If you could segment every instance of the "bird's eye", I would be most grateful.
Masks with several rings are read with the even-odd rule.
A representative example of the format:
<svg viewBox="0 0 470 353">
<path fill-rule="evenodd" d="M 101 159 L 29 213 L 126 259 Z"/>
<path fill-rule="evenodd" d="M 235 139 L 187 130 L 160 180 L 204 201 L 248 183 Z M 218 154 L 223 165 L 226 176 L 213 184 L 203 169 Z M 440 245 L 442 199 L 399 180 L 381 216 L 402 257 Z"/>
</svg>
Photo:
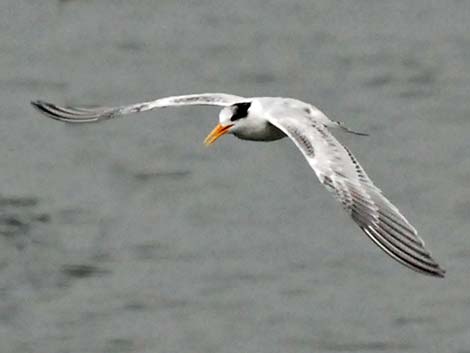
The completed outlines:
<svg viewBox="0 0 470 353">
<path fill-rule="evenodd" d="M 248 102 L 244 103 L 238 103 L 233 105 L 233 114 L 230 120 L 233 121 L 234 121 L 247 117 L 249 108 L 250 108 L 251 104 L 251 102 Z"/>
</svg>

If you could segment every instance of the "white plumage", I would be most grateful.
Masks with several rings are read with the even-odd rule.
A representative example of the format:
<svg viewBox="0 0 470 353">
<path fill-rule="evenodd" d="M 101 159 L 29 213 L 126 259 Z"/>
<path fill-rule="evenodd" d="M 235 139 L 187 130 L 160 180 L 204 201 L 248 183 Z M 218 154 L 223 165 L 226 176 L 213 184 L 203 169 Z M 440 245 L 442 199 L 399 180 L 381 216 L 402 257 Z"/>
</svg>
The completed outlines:
<svg viewBox="0 0 470 353">
<path fill-rule="evenodd" d="M 210 144 L 225 134 L 232 134 L 241 139 L 260 141 L 273 141 L 287 136 L 292 140 L 302 153 L 322 184 L 332 191 L 352 218 L 370 239 L 395 260 L 416 271 L 427 275 L 443 277 L 445 272 L 435 261 L 424 247 L 424 243 L 414 228 L 371 180 L 350 151 L 345 147 L 329 132 L 327 128 L 340 128 L 354 134 L 365 135 L 348 129 L 337 122 L 331 120 L 318 109 L 310 104 L 295 99 L 278 97 L 259 97 L 249 98 L 219 93 L 198 94 L 168 97 L 146 102 L 117 107 L 84 108 L 80 107 L 63 107 L 42 101 L 31 102 L 39 111 L 54 119 L 70 123 L 84 123 L 97 122 L 133 113 L 171 106 L 202 105 L 211 105 L 223 107 L 219 116 L 219 124 L 206 138 L 205 143 Z"/>
</svg>

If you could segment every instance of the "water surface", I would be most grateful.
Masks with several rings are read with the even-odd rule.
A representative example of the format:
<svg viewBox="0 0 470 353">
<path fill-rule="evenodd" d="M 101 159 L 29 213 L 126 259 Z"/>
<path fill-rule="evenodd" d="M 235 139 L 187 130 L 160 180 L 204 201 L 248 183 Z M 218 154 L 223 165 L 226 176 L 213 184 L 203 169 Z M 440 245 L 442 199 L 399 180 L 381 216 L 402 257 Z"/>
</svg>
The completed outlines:
<svg viewBox="0 0 470 353">
<path fill-rule="evenodd" d="M 470 194 L 470 126 L 468 100 L 470 77 L 469 3 L 462 1 L 279 1 L 103 1 L 70 0 L 60 1 L 6 0 L 0 6 L 0 140 L 2 144 L 0 196 L 0 346 L 3 353 L 18 352 L 365 352 L 464 353 L 470 351 L 469 236 Z M 168 95 L 220 90 L 241 95 L 278 95 L 295 97 L 314 103 L 335 119 L 345 121 L 351 128 L 370 132 L 371 137 L 339 136 L 352 149 L 370 175 L 417 228 L 438 261 L 449 271 L 444 281 L 417 275 L 389 259 L 358 230 L 317 180 L 294 145 L 286 140 L 266 144 L 242 142 L 228 136 L 207 150 L 201 142 L 216 122 L 218 111 L 212 107 L 165 109 L 98 125 L 68 126 L 43 118 L 28 105 L 30 100 L 40 98 L 67 104 L 122 104 Z"/>
</svg>

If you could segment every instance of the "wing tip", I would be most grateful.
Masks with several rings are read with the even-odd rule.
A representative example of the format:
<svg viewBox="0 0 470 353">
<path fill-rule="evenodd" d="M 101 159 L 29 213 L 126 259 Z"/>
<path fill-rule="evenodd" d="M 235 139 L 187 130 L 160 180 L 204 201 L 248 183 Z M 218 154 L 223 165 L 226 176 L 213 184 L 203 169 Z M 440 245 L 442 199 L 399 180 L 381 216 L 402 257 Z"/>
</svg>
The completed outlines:
<svg viewBox="0 0 470 353">
<path fill-rule="evenodd" d="M 440 278 L 445 278 L 446 272 L 446 270 L 445 269 L 441 267 L 436 263 L 437 265 L 437 267 L 434 273 L 430 274 L 432 276 Z"/>
<path fill-rule="evenodd" d="M 418 256 L 414 250 L 410 252 L 411 248 L 405 248 L 392 243 L 386 238 L 385 238 L 373 228 L 367 227 L 361 227 L 365 234 L 383 251 L 392 258 L 406 267 L 418 273 L 432 277 L 444 278 L 446 271 L 435 261 L 430 252 L 423 247 L 421 249 L 425 252 L 425 256 Z"/>
<path fill-rule="evenodd" d="M 33 100 L 29 102 L 35 107 L 43 107 L 49 105 L 53 105 L 50 103 L 40 99 L 35 99 L 37 100 Z"/>
<path fill-rule="evenodd" d="M 34 108 L 40 110 L 41 112 L 45 103 L 46 105 L 46 102 L 38 99 L 39 100 L 34 100 L 30 101 L 30 103 Z"/>
<path fill-rule="evenodd" d="M 57 120 L 61 120 L 61 117 L 55 114 L 50 109 L 56 107 L 51 103 L 41 100 L 37 99 L 39 100 L 34 100 L 30 101 L 30 104 L 37 110 L 44 115 L 53 119 Z"/>
<path fill-rule="evenodd" d="M 59 106 L 49 102 L 37 99 L 39 100 L 30 100 L 30 104 L 38 111 L 42 114 L 52 119 L 63 122 L 68 123 L 74 124 L 81 123 L 87 123 L 94 122 L 98 121 L 100 117 L 96 115 L 96 113 L 90 110 L 89 112 L 80 111 L 75 108 L 68 108 Z M 110 113 L 106 118 L 112 117 Z M 104 118 L 104 114 L 103 116 L 100 118 Z"/>
</svg>

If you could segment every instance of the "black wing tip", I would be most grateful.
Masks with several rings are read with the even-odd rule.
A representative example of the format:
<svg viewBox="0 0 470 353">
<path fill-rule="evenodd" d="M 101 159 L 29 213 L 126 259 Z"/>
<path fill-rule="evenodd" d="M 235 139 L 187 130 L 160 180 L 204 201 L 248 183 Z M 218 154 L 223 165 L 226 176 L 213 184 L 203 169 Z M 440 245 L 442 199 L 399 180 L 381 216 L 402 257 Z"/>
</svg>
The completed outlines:
<svg viewBox="0 0 470 353">
<path fill-rule="evenodd" d="M 33 107 L 43 113 L 50 114 L 51 114 L 49 107 L 54 107 L 54 105 L 53 104 L 42 100 L 34 100 L 29 103 L 33 106 Z"/>
<path fill-rule="evenodd" d="M 410 252 L 411 248 L 406 248 L 390 242 L 380 234 L 378 233 L 376 229 L 368 227 L 360 227 L 376 245 L 388 255 L 398 262 L 410 269 L 420 274 L 432 277 L 444 278 L 446 273 L 445 269 L 441 268 L 437 262 L 432 258 L 431 254 L 422 246 L 422 250 L 426 252 L 426 256 L 418 257 L 414 251 Z"/>
<path fill-rule="evenodd" d="M 428 259 L 433 262 L 432 263 L 432 268 L 419 268 L 412 266 L 406 266 L 408 267 L 415 271 L 423 274 L 428 276 L 440 278 L 445 278 L 446 272 L 446 270 L 439 265 L 432 256 L 432 255 L 428 250 Z M 423 250 L 427 251 L 424 247 L 424 241 L 423 243 Z"/>
<path fill-rule="evenodd" d="M 35 109 L 44 114 L 50 115 L 49 109 L 47 109 L 47 106 L 51 104 L 47 102 L 42 100 L 34 100 L 29 103 L 35 108 Z"/>
<path fill-rule="evenodd" d="M 446 270 L 442 268 L 438 266 L 436 269 L 436 272 L 432 273 L 431 275 L 435 277 L 441 278 L 445 278 L 446 272 Z"/>
<path fill-rule="evenodd" d="M 30 102 L 33 107 L 41 113 L 46 116 L 55 120 L 62 121 L 64 121 L 63 117 L 60 116 L 53 112 L 53 110 L 55 107 L 55 105 L 51 103 L 41 100 L 34 100 Z"/>
<path fill-rule="evenodd" d="M 430 256 L 430 258 L 434 263 L 432 267 L 434 268 L 424 268 L 415 264 L 405 264 L 405 266 L 411 269 L 416 272 L 420 273 L 427 276 L 438 278 L 445 278 L 446 272 L 447 271 L 443 268 L 436 262 Z"/>
<path fill-rule="evenodd" d="M 44 115 L 52 119 L 63 122 L 72 124 L 87 123 L 94 123 L 103 120 L 113 118 L 115 115 L 116 111 L 112 109 L 109 109 L 101 111 L 97 109 L 85 109 L 69 107 L 64 107 L 41 100 L 32 100 L 30 103 L 34 108 Z"/>
<path fill-rule="evenodd" d="M 48 102 L 43 100 L 38 99 L 36 100 L 32 100 L 30 103 L 35 107 L 41 107 L 49 105 L 53 105 L 52 104 Z"/>
<path fill-rule="evenodd" d="M 32 100 L 30 103 L 33 107 L 37 109 L 42 110 L 43 107 L 46 102 L 41 100 Z"/>
</svg>

